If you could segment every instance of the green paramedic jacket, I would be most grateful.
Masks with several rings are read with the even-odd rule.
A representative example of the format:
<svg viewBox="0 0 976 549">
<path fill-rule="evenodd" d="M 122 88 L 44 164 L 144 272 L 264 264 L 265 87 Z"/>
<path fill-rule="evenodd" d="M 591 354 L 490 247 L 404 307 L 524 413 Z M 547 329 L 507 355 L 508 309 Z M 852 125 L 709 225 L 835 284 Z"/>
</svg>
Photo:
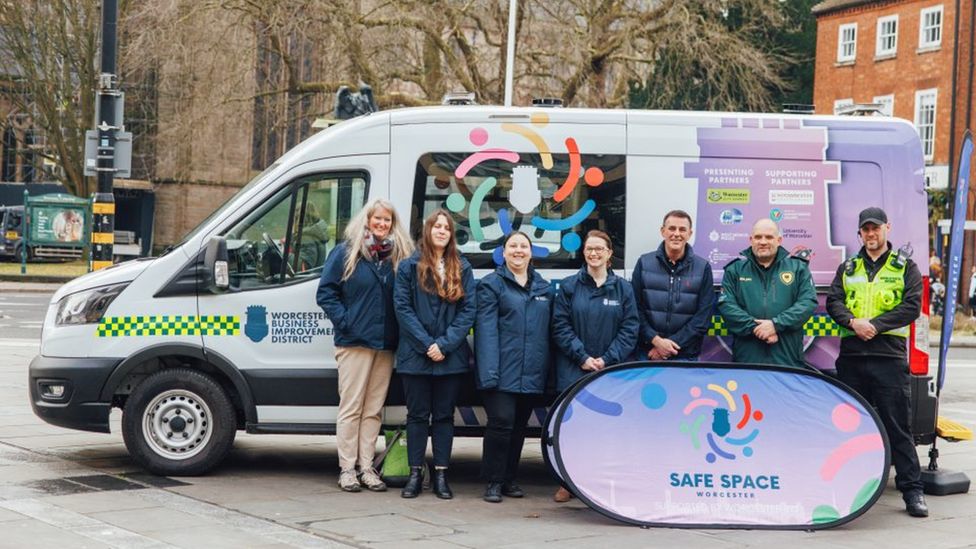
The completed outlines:
<svg viewBox="0 0 976 549">
<path fill-rule="evenodd" d="M 780 245 L 775 259 L 768 269 L 762 267 L 756 260 L 750 247 L 743 251 L 740 256 L 725 266 L 719 308 L 729 333 L 733 336 L 733 360 L 738 363 L 761 363 L 805 367 L 803 347 L 803 326 L 817 308 L 816 291 L 806 259 L 792 256 Z M 752 334 L 757 319 L 769 319 L 773 321 L 779 341 L 771 345 L 760 340 Z"/>
</svg>

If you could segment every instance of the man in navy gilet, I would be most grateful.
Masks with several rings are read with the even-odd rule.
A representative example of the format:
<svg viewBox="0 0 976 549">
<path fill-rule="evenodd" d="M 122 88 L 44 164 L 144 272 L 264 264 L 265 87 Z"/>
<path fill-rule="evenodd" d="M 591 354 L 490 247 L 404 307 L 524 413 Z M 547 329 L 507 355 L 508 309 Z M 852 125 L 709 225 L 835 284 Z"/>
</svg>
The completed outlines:
<svg viewBox="0 0 976 549">
<path fill-rule="evenodd" d="M 715 300 L 712 271 L 708 261 L 694 254 L 692 247 L 688 242 L 692 235 L 692 218 L 683 210 L 674 210 L 666 213 L 661 229 L 663 241 L 657 250 L 641 255 L 633 272 L 632 281 L 641 323 L 638 344 L 638 358 L 653 360 L 697 360 L 701 350 L 702 342 L 708 328 Z"/>
</svg>

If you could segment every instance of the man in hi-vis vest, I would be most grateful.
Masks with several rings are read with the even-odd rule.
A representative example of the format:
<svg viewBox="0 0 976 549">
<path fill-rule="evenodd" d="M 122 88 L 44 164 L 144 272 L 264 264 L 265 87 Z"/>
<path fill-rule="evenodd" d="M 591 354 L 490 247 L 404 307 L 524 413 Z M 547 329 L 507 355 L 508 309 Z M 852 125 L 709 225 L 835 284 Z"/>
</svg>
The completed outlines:
<svg viewBox="0 0 976 549">
<path fill-rule="evenodd" d="M 920 316 L 922 296 L 922 279 L 918 268 L 910 258 L 911 248 L 907 246 L 894 251 L 886 237 L 891 228 L 886 214 L 881 208 L 869 207 L 859 214 L 859 234 L 863 244 L 858 254 L 840 265 L 829 290 L 826 307 L 833 320 L 845 328 L 836 365 L 839 379 L 859 393 L 876 408 L 890 440 L 896 475 L 896 486 L 902 492 L 908 513 L 914 517 L 925 517 L 929 513 L 923 495 L 919 461 L 910 427 L 910 375 L 908 363 L 908 341 L 911 323 Z"/>
</svg>

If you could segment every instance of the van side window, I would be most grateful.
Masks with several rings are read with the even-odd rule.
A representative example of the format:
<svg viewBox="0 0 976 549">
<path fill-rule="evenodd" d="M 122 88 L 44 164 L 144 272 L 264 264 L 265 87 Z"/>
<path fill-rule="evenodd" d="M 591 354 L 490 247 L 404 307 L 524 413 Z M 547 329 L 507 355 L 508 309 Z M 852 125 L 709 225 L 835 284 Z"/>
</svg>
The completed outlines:
<svg viewBox="0 0 976 549">
<path fill-rule="evenodd" d="M 609 233 L 614 245 L 612 268 L 623 269 L 625 252 L 626 172 L 625 155 L 569 154 L 552 154 L 544 160 L 552 167 L 545 167 L 541 154 L 518 152 L 518 161 L 513 163 L 503 159 L 480 159 L 474 164 L 471 153 L 433 152 L 420 156 L 416 166 L 411 223 L 412 236 L 418 236 L 424 218 L 436 208 L 445 208 L 454 213 L 459 248 L 475 268 L 493 268 L 502 261 L 500 247 L 502 238 L 512 230 L 521 230 L 533 239 L 533 264 L 538 268 L 575 269 L 584 264 L 582 242 L 589 230 L 599 229 Z"/>
<path fill-rule="evenodd" d="M 367 177 L 365 173 L 344 173 L 307 176 L 293 182 L 273 197 L 261 208 L 254 211 L 226 233 L 229 256 L 229 267 L 232 286 L 242 290 L 319 277 L 327 255 L 335 246 L 337 235 L 341 236 L 351 216 L 362 208 L 366 197 Z"/>
</svg>

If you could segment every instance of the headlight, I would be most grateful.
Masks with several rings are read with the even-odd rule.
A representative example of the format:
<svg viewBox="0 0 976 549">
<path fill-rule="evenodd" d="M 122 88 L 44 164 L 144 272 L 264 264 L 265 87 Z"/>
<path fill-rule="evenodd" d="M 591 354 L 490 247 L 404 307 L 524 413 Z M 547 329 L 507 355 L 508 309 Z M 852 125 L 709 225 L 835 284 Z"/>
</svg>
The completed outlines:
<svg viewBox="0 0 976 549">
<path fill-rule="evenodd" d="M 87 324 L 99 322 L 112 301 L 128 286 L 129 282 L 106 286 L 69 295 L 60 300 L 56 317 L 56 325 Z"/>
</svg>

